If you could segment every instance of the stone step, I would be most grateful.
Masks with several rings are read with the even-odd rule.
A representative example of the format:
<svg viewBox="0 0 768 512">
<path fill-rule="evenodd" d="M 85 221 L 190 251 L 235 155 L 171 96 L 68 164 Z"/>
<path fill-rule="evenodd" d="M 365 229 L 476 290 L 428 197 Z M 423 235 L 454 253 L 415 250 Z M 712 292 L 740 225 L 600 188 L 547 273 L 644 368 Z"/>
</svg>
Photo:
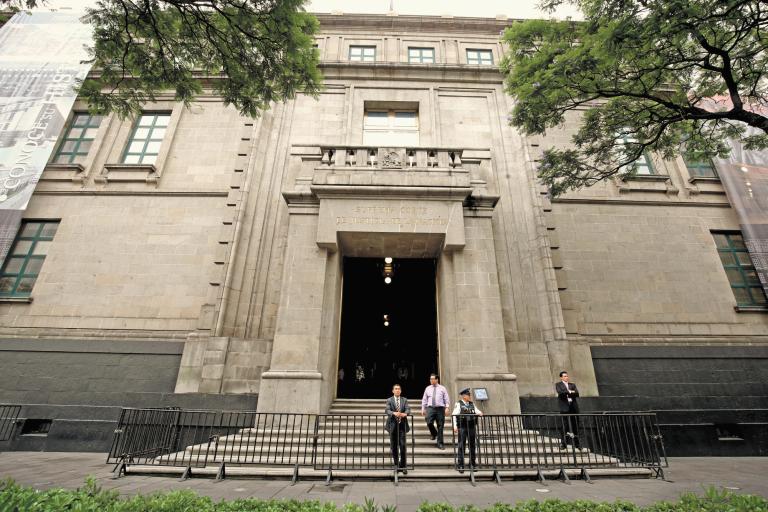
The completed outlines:
<svg viewBox="0 0 768 512">
<path fill-rule="evenodd" d="M 226 466 L 226 478 L 261 478 L 290 479 L 294 471 L 293 467 L 283 467 L 271 465 L 250 465 L 246 466 Z M 408 475 L 399 475 L 399 481 L 415 481 L 424 480 L 429 481 L 442 480 L 469 481 L 470 475 L 469 470 L 462 474 L 454 469 L 426 468 L 416 468 L 409 471 Z M 650 478 L 653 471 L 643 468 L 598 468 L 589 470 L 590 478 Z M 334 470 L 332 474 L 334 480 L 392 480 L 392 470 Z M 129 465 L 125 470 L 130 474 L 151 474 L 181 476 L 185 468 L 153 465 Z M 502 470 L 498 471 L 502 480 L 534 480 L 538 477 L 536 470 L 530 469 Z M 300 467 L 299 472 L 299 480 L 325 480 L 329 471 Z M 218 471 L 217 465 L 204 468 L 192 468 L 192 476 L 214 477 Z M 493 479 L 493 470 L 480 470 L 475 472 L 475 479 L 489 481 Z M 541 470 L 547 479 L 556 479 L 560 470 Z M 580 469 L 565 469 L 571 479 L 577 479 L 580 474 Z"/>
<path fill-rule="evenodd" d="M 253 444 L 291 444 L 311 442 L 313 433 L 295 435 L 288 431 L 280 431 L 264 432 L 247 429 L 238 434 L 220 437 L 219 442 L 229 441 Z M 498 446 L 515 446 L 529 447 L 533 446 L 546 447 L 559 445 L 560 440 L 553 437 L 543 437 L 530 434 L 522 436 L 508 436 L 493 439 L 483 438 L 486 443 Z M 322 437 L 326 443 L 348 442 L 349 440 L 362 437 L 366 440 L 389 443 L 389 439 L 384 430 L 372 429 L 370 430 L 357 430 L 348 432 L 335 430 Z M 414 442 L 418 445 L 435 445 L 436 441 L 432 440 L 428 432 L 425 428 L 423 432 L 414 431 L 413 436 Z M 446 446 L 453 443 L 453 436 L 447 432 L 444 438 Z M 408 436 L 409 444 L 411 437 L 410 432 Z"/>
<path fill-rule="evenodd" d="M 373 397 L 375 398 L 362 399 L 358 399 L 336 398 L 331 404 L 348 404 L 353 405 L 371 403 L 379 403 L 385 401 L 389 397 Z"/>
<path fill-rule="evenodd" d="M 312 442 L 306 439 L 283 439 L 270 441 L 240 436 L 230 436 L 209 444 L 212 450 L 214 446 L 221 447 L 263 448 L 275 451 L 290 449 L 310 449 Z M 528 445 L 521 443 L 516 444 L 488 443 L 480 443 L 483 449 L 500 453 L 508 453 L 514 451 L 522 453 L 531 453 L 574 452 L 570 445 L 567 450 L 561 450 L 559 444 L 555 443 L 544 445 Z M 318 450 L 323 447 L 354 446 L 359 450 L 363 447 L 375 448 L 379 446 L 387 447 L 391 444 L 388 439 L 372 439 L 368 441 L 352 444 L 344 437 L 323 438 L 318 444 Z M 434 441 L 428 439 L 416 439 L 412 443 L 410 439 L 406 442 L 409 447 L 413 446 L 416 450 L 440 452 L 453 449 L 454 443 L 450 441 L 444 442 L 445 450 L 440 450 Z M 575 450 L 575 453 L 590 453 L 588 446 Z M 202 443 L 195 446 L 208 447 L 209 443 Z"/>
<path fill-rule="evenodd" d="M 303 456 L 311 452 L 312 448 L 309 444 L 267 444 L 233 441 L 227 442 L 221 441 L 217 444 L 200 444 L 188 447 L 182 452 L 176 452 L 191 454 L 218 453 L 262 454 L 269 457 L 295 455 Z M 516 447 L 514 453 L 524 456 L 537 457 L 578 458 L 576 459 L 592 458 L 596 460 L 609 457 L 591 452 L 587 448 L 562 450 L 555 446 L 545 448 L 533 447 Z M 363 457 L 362 452 L 369 453 L 374 457 L 383 453 L 389 453 L 389 443 L 385 442 L 372 444 L 368 446 L 362 445 L 353 446 L 342 442 L 328 443 L 318 446 L 318 453 L 329 453 L 351 454 Z M 455 450 L 454 446 L 449 444 L 442 450 L 433 445 L 408 445 L 408 451 L 413 453 L 417 456 L 452 457 Z M 511 447 L 507 450 L 494 452 L 499 460 L 506 458 L 513 452 Z M 485 451 L 488 457 L 492 457 L 492 452 Z"/>
<path fill-rule="evenodd" d="M 295 461 L 311 462 L 311 457 L 305 453 L 293 454 L 289 452 L 283 453 L 262 455 L 258 452 L 249 452 L 245 450 L 240 450 L 235 453 L 224 451 L 219 451 L 215 454 L 209 453 L 207 459 L 201 459 L 195 451 L 158 457 L 156 462 L 161 463 L 172 461 L 176 464 L 181 465 L 188 461 L 193 464 L 199 464 L 206 460 L 206 465 L 217 464 L 223 462 L 237 464 L 260 463 L 264 464 Z M 576 464 L 585 464 L 604 467 L 617 466 L 618 460 L 607 457 L 591 455 L 577 456 L 574 463 L 574 456 L 552 454 L 548 455 L 520 456 L 499 461 L 500 465 L 514 464 L 518 466 L 536 467 L 542 465 L 554 466 Z M 335 454 L 318 455 L 317 462 L 322 463 L 343 466 L 352 466 L 383 465 L 389 463 L 389 452 L 381 452 L 368 456 L 361 456 L 357 454 Z M 431 467 L 451 468 L 454 464 L 453 454 L 448 451 L 446 455 L 438 456 L 426 456 L 417 454 L 409 458 L 418 468 Z M 464 456 L 468 463 L 468 453 Z"/>
</svg>

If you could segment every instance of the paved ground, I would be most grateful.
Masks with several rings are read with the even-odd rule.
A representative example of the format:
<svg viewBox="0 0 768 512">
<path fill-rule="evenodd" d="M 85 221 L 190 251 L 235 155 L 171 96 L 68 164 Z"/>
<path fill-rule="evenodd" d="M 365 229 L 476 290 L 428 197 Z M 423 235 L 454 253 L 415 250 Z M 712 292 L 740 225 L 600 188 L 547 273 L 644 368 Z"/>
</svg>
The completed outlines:
<svg viewBox="0 0 768 512">
<path fill-rule="evenodd" d="M 73 453 L 8 452 L 0 454 L 0 479 L 11 477 L 19 483 L 41 489 L 56 487 L 74 488 L 80 486 L 87 475 L 94 475 L 103 487 L 117 489 L 123 494 L 146 493 L 169 490 L 190 489 L 215 499 L 244 497 L 313 499 L 341 504 L 349 502 L 362 503 L 367 496 L 382 504 L 397 504 L 399 512 L 413 511 L 422 501 L 445 502 L 455 505 L 470 504 L 485 506 L 498 502 L 514 503 L 520 500 L 555 498 L 567 500 L 582 499 L 609 501 L 624 499 L 642 505 L 661 500 L 676 500 L 681 493 L 688 491 L 700 492 L 708 486 L 738 488 L 738 492 L 768 496 L 768 458 L 672 458 L 667 473 L 668 482 L 650 479 L 596 479 L 592 485 L 577 480 L 568 485 L 554 481 L 545 486 L 536 482 L 522 481 L 505 481 L 500 485 L 485 481 L 473 488 L 469 482 L 402 482 L 396 487 L 390 482 L 357 481 L 353 482 L 335 482 L 328 488 L 321 482 L 301 482 L 292 487 L 288 481 L 272 480 L 231 479 L 216 483 L 211 479 L 198 478 L 180 482 L 178 478 L 130 475 L 118 480 L 111 480 L 111 467 L 104 464 L 105 454 Z"/>
</svg>

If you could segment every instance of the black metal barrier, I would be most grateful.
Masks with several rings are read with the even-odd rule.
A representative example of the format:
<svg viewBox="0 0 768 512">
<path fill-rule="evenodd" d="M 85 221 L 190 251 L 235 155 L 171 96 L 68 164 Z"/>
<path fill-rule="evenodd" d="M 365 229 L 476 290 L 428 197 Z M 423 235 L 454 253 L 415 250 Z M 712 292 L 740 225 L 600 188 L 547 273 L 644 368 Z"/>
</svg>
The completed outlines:
<svg viewBox="0 0 768 512">
<path fill-rule="evenodd" d="M 333 470 L 389 470 L 393 472 L 395 483 L 398 479 L 398 469 L 407 471 L 414 468 L 415 439 L 413 433 L 413 428 L 409 429 L 410 435 L 403 432 L 404 428 L 393 428 L 391 435 L 385 431 L 387 415 L 355 414 L 328 414 L 317 416 L 318 428 L 318 439 L 315 456 L 314 469 L 328 471 L 327 481 L 330 482 Z M 400 435 L 406 435 L 404 444 L 406 465 L 398 467 L 398 461 L 394 460 L 392 445 L 400 445 Z M 413 418 L 410 414 L 407 418 L 409 426 L 413 426 Z"/>
<path fill-rule="evenodd" d="M 588 470 L 602 468 L 647 468 L 658 477 L 664 478 L 663 469 L 669 466 L 655 413 L 634 413 L 580 414 L 576 415 L 554 414 L 493 415 L 476 416 L 462 415 L 455 417 L 459 426 L 458 433 L 454 432 L 454 466 L 460 472 L 469 471 L 473 483 L 475 471 L 490 470 L 498 482 L 500 470 L 536 470 L 539 480 L 544 480 L 543 470 L 560 470 L 560 479 L 569 480 L 565 469 L 578 469 L 582 478 L 590 480 Z"/>
<path fill-rule="evenodd" d="M 294 468 L 293 481 L 298 481 L 300 467 L 310 468 L 327 471 L 327 482 L 331 482 L 333 470 L 391 470 L 397 482 L 398 471 L 390 450 L 390 435 L 384 430 L 386 415 L 328 415 L 165 409 L 123 409 L 113 439 L 107 462 L 115 465 L 116 477 L 122 476 L 129 465 L 163 466 L 184 468 L 183 478 L 189 477 L 193 469 L 219 465 L 217 479 L 224 478 L 227 466 L 263 465 L 268 466 L 286 466 Z M 406 470 L 413 468 L 414 437 L 411 432 L 408 454 Z M 399 435 L 400 429 L 395 429 L 395 436 Z"/>
<path fill-rule="evenodd" d="M 9 440 L 13 435 L 21 410 L 21 405 L 0 404 L 0 442 Z"/>
<path fill-rule="evenodd" d="M 391 471 L 396 484 L 399 473 L 414 469 L 415 439 L 413 427 L 405 436 L 406 463 L 399 469 L 391 446 L 399 446 L 404 429 L 396 428 L 391 436 L 385 429 L 386 414 L 301 414 L 184 410 L 172 409 L 123 409 L 108 457 L 108 463 L 113 463 L 118 477 L 131 465 L 165 466 L 183 468 L 182 479 L 190 476 L 193 469 L 218 466 L 217 479 L 225 478 L 226 467 L 254 465 L 293 467 L 293 482 L 298 480 L 300 467 L 327 472 L 326 481 L 331 482 L 334 471 Z M 543 470 L 559 470 L 561 479 L 568 480 L 567 470 L 579 470 L 582 478 L 589 480 L 589 470 L 604 468 L 646 468 L 662 478 L 667 461 L 655 413 L 607 413 L 574 415 L 544 414 L 461 416 L 455 417 L 460 427 L 453 437 L 454 452 L 453 465 L 461 473 L 468 471 L 474 484 L 476 471 L 491 471 L 498 482 L 501 470 L 532 470 L 544 481 Z M 413 416 L 408 416 L 409 425 L 413 426 Z"/>
</svg>

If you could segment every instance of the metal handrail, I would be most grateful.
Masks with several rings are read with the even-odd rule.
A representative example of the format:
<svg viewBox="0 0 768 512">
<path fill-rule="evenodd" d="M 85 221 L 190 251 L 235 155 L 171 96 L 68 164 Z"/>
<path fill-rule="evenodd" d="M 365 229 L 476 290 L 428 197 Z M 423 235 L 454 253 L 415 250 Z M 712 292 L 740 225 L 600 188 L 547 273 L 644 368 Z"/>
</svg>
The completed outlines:
<svg viewBox="0 0 768 512">
<path fill-rule="evenodd" d="M 459 422 L 468 422 L 459 436 L 454 432 L 454 466 L 457 471 L 464 472 L 512 470 L 553 470 L 577 469 L 582 471 L 604 467 L 621 468 L 647 468 L 663 478 L 663 470 L 668 464 L 656 414 L 648 412 L 628 413 L 610 413 L 581 414 L 532 414 L 510 415 L 460 415 Z"/>
<path fill-rule="evenodd" d="M 108 457 L 108 463 L 182 467 L 188 472 L 193 468 L 219 465 L 221 477 L 226 465 L 293 466 L 295 480 L 301 467 L 327 471 L 329 481 L 334 470 L 375 471 L 392 471 L 397 482 L 397 463 L 393 458 L 390 435 L 385 429 L 386 414 L 308 414 L 168 409 L 123 409 Z M 600 467 L 650 469 L 660 477 L 668 463 L 655 413 L 631 413 L 490 415 L 459 418 L 473 423 L 472 432 L 465 435 L 465 450 L 475 443 L 475 458 L 466 453 L 464 468 L 460 465 L 459 444 L 454 433 L 454 466 L 455 470 L 493 471 L 497 478 L 500 470 L 578 469 L 583 471 Z M 406 442 L 407 470 L 414 470 L 415 435 L 411 427 Z M 400 430 L 396 429 L 394 442 L 398 443 Z M 413 427 L 413 416 L 408 416 L 409 423 Z"/>
</svg>

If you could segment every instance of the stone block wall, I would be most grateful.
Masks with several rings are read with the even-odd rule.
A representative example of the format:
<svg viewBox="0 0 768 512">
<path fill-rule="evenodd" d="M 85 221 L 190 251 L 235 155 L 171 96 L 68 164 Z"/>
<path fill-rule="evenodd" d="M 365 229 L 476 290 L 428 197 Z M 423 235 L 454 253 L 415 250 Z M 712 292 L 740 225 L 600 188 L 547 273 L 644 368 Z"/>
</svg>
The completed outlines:
<svg viewBox="0 0 768 512">
<path fill-rule="evenodd" d="M 738 221 L 732 209 L 705 205 L 697 206 L 622 204 L 594 204 L 554 203 L 552 215 L 559 237 L 559 249 L 563 271 L 567 277 L 567 286 L 562 292 L 575 316 L 568 332 L 584 337 L 601 337 L 596 343 L 610 343 L 613 337 L 650 338 L 660 336 L 693 337 L 753 336 L 764 337 L 768 334 L 768 314 L 735 311 L 736 302 L 715 246 L 711 230 L 739 230 Z"/>
</svg>

